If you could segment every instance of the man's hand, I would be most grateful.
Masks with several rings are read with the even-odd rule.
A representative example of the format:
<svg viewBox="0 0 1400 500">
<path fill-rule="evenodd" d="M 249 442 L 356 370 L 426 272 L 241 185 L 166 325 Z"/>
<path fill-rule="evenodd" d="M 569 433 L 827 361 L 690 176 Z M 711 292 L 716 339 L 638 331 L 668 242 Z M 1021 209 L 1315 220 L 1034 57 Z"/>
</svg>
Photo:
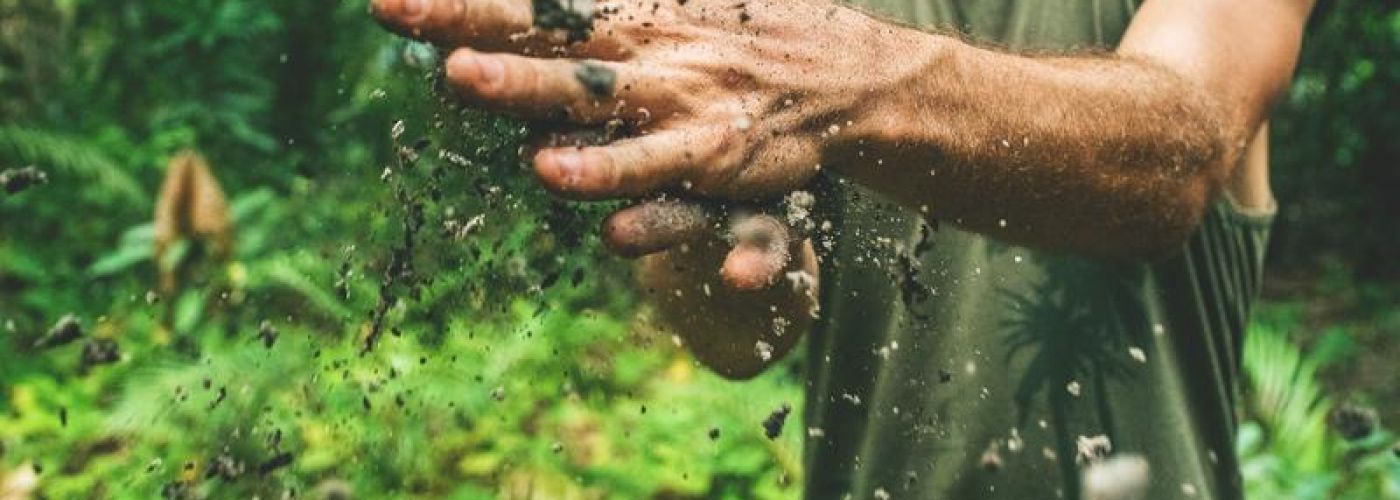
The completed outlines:
<svg viewBox="0 0 1400 500">
<path fill-rule="evenodd" d="M 635 135 L 609 143 L 543 147 L 533 157 L 540 182 L 561 196 L 584 199 L 636 197 L 667 190 L 690 199 L 718 198 L 744 202 L 773 198 L 803 186 L 820 168 L 824 151 L 840 134 L 870 83 L 883 77 L 868 63 L 875 54 L 886 53 L 880 23 L 853 11 L 818 2 L 748 2 L 724 0 L 627 0 L 595 4 L 586 31 L 573 19 L 566 30 L 541 28 L 541 3 L 557 22 L 558 5 L 524 0 L 375 0 L 373 13 L 392 30 L 453 50 L 446 61 L 446 79 L 469 104 L 532 120 L 635 131 Z M 648 202 L 617 212 L 606 223 L 602 234 L 609 247 L 626 256 L 651 255 L 642 261 L 640 281 L 657 299 L 659 313 L 681 335 L 698 359 L 728 377 L 749 377 L 786 353 L 809 327 L 816 313 L 817 263 L 811 243 L 771 215 L 721 214 L 674 199 Z M 900 66 L 889 61 L 881 67 L 893 75 Z"/>
<path fill-rule="evenodd" d="M 374 13 L 393 30 L 454 49 L 446 61 L 447 79 L 473 105 L 530 119 L 570 121 L 581 124 L 604 124 L 617 119 L 639 130 L 639 135 L 596 147 L 542 148 L 533 163 L 541 182 L 562 196 L 583 199 L 630 197 L 671 189 L 691 195 L 745 200 L 781 194 L 799 188 L 820 169 L 824 150 L 852 118 L 850 113 L 874 83 L 899 72 L 899 61 L 886 59 L 871 65 L 874 57 L 896 53 L 882 43 L 881 24 L 855 11 L 811 1 L 659 0 L 625 0 L 596 4 L 588 39 L 570 44 L 568 33 L 537 27 L 530 3 L 525 0 L 375 0 Z"/>
<path fill-rule="evenodd" d="M 777 218 L 767 214 L 730 214 L 728 228 L 717 232 L 710 214 L 692 204 L 670 200 L 660 200 L 625 209 L 610 217 L 604 225 L 606 241 L 634 241 L 634 246 L 613 248 L 624 255 L 648 254 L 640 264 L 639 282 L 655 301 L 661 318 L 677 332 L 698 360 L 726 377 L 749 378 L 787 353 L 816 319 L 818 301 L 817 260 L 810 240 L 798 238 Z M 679 245 L 659 244 L 672 241 L 686 241 Z M 728 239 L 716 236 L 727 232 Z"/>
</svg>

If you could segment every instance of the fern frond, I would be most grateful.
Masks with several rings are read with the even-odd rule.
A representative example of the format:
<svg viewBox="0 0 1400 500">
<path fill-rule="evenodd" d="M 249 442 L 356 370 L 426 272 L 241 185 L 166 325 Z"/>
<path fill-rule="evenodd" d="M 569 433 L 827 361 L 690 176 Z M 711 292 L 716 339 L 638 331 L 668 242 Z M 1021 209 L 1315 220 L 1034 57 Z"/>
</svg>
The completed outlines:
<svg viewBox="0 0 1400 500">
<path fill-rule="evenodd" d="M 1332 406 L 1317 378 L 1317 363 L 1305 357 L 1298 346 L 1291 342 L 1284 333 L 1261 325 L 1256 325 L 1250 331 L 1244 350 L 1243 367 L 1250 389 L 1250 404 L 1259 419 L 1269 429 L 1272 452 L 1280 456 L 1290 457 L 1296 465 L 1306 470 L 1322 470 L 1328 464 L 1329 434 L 1327 415 Z"/>
<path fill-rule="evenodd" d="M 143 206 L 148 203 L 148 197 L 138 181 L 126 169 L 103 152 L 82 139 L 58 132 L 36 128 L 13 125 L 2 125 L 0 129 L 0 159 L 17 164 L 35 164 L 44 169 L 95 182 L 120 196 L 124 201 Z"/>
</svg>

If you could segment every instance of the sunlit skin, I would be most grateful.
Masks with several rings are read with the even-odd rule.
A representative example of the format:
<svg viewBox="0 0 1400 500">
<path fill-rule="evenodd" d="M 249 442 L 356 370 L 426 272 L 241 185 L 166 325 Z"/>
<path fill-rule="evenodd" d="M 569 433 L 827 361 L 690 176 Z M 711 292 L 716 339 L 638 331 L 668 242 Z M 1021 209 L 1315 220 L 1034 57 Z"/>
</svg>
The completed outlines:
<svg viewBox="0 0 1400 500">
<path fill-rule="evenodd" d="M 626 198 L 668 190 L 699 198 L 751 200 L 799 189 L 822 168 L 864 185 L 932 218 L 1018 245 L 1116 260 L 1151 259 L 1172 253 L 1194 229 L 1208 205 L 1222 190 L 1250 207 L 1270 204 L 1262 129 L 1270 106 L 1288 85 L 1311 0 L 1147 0 L 1114 53 L 1019 54 L 983 48 L 950 36 L 910 29 L 825 1 L 791 0 L 677 0 L 605 2 L 588 41 L 567 44 L 561 33 L 533 28 L 529 0 L 374 0 L 373 12 L 387 27 L 453 50 L 445 63 L 447 78 L 468 104 L 526 118 L 598 124 L 619 118 L 636 126 L 641 134 L 601 146 L 541 149 L 532 160 L 541 184 L 561 196 L 587 200 Z M 810 242 L 791 241 L 780 263 L 750 246 L 729 247 L 711 231 L 671 230 L 646 222 L 646 205 L 616 213 L 604 228 L 604 237 L 614 249 L 657 251 L 641 261 L 643 282 L 660 297 L 660 308 L 701 361 L 732 377 L 752 376 L 767 363 L 751 353 L 758 340 L 774 345 L 774 361 L 812 324 L 815 288 L 792 287 L 786 272 L 818 273 Z M 588 59 L 615 71 L 617 79 L 613 96 L 592 93 L 575 77 L 578 61 Z M 784 336 L 774 337 L 774 318 L 786 325 Z"/>
</svg>

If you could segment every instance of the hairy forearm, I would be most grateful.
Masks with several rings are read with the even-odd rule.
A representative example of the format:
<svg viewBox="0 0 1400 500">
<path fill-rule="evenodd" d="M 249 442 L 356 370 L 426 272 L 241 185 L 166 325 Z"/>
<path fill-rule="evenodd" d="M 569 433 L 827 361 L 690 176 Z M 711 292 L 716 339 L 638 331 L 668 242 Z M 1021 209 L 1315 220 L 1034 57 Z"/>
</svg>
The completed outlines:
<svg viewBox="0 0 1400 500">
<path fill-rule="evenodd" d="M 1165 67 L 1145 59 L 1108 55 L 1041 57 L 1009 54 L 977 48 L 945 36 L 901 33 L 890 35 L 914 38 L 922 64 L 912 65 L 872 87 L 838 145 L 830 150 L 833 168 L 937 219 L 1018 244 L 1113 258 L 1153 257 L 1174 249 L 1191 231 L 1240 152 L 1247 129 L 1230 123 L 1223 106 L 1205 91 Z"/>
</svg>

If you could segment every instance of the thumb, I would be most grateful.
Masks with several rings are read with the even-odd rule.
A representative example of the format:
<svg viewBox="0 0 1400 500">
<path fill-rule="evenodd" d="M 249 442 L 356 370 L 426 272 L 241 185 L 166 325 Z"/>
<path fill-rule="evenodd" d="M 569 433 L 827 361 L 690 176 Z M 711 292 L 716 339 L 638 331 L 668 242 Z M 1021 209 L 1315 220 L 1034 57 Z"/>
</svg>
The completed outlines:
<svg viewBox="0 0 1400 500">
<path fill-rule="evenodd" d="M 731 216 L 731 231 L 734 241 L 734 246 L 725 259 L 720 272 L 725 283 L 736 290 L 760 290 L 771 285 L 779 279 L 791 260 L 791 246 L 797 242 L 791 241 L 789 229 L 778 218 L 763 214 Z"/>
</svg>

